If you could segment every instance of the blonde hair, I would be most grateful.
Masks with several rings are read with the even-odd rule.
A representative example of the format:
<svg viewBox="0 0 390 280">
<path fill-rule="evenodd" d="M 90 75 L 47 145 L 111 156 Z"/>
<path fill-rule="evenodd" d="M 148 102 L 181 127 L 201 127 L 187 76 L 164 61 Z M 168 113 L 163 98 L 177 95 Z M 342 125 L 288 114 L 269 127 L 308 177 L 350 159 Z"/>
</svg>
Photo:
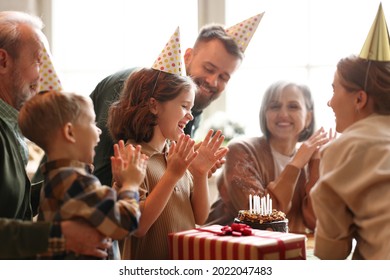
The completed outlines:
<svg viewBox="0 0 390 280">
<path fill-rule="evenodd" d="M 19 113 L 18 122 L 21 131 L 23 135 L 46 151 L 49 143 L 56 132 L 69 122 L 73 123 L 77 123 L 85 107 L 93 102 L 88 98 L 74 93 L 65 93 L 57 91 L 47 91 L 36 95 L 27 101 L 22 107 Z"/>
</svg>

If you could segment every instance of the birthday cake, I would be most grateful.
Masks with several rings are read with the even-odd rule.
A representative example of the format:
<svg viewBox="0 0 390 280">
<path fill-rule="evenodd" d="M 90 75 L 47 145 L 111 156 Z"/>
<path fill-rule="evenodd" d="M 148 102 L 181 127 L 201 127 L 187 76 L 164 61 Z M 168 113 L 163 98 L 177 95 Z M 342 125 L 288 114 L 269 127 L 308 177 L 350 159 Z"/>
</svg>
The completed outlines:
<svg viewBox="0 0 390 280">
<path fill-rule="evenodd" d="M 237 218 L 233 221 L 236 223 L 242 223 L 248 225 L 253 229 L 266 230 L 281 232 L 288 232 L 288 219 L 286 218 L 286 214 L 280 211 L 273 209 L 271 213 L 267 214 L 263 214 L 257 213 L 253 211 L 247 210 L 239 210 Z"/>
</svg>

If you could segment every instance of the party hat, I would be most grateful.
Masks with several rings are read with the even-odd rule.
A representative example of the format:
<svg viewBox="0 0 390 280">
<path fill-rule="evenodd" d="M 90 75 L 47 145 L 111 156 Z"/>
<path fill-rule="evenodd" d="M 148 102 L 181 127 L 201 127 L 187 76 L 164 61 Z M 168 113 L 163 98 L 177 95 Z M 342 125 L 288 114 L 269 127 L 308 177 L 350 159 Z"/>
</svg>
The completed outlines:
<svg viewBox="0 0 390 280">
<path fill-rule="evenodd" d="M 53 90 L 61 91 L 62 89 L 61 83 L 54 68 L 51 57 L 50 53 L 48 52 L 46 47 L 43 48 L 42 64 L 40 67 L 40 81 L 39 90 L 38 92 L 42 91 Z"/>
<path fill-rule="evenodd" d="M 370 60 L 375 61 L 390 61 L 390 46 L 389 35 L 387 26 L 384 14 L 381 3 L 380 3 L 377 14 L 364 44 L 359 56 L 361 58 Z"/>
<path fill-rule="evenodd" d="M 263 12 L 239 23 L 226 29 L 226 33 L 233 38 L 239 47 L 242 52 L 245 52 L 246 49 L 256 30 L 264 14 L 264 12 Z"/>
<path fill-rule="evenodd" d="M 173 74 L 183 75 L 183 66 L 181 54 L 180 39 L 180 32 L 178 26 L 175 31 L 154 63 L 152 67 L 154 69 Z"/>
</svg>

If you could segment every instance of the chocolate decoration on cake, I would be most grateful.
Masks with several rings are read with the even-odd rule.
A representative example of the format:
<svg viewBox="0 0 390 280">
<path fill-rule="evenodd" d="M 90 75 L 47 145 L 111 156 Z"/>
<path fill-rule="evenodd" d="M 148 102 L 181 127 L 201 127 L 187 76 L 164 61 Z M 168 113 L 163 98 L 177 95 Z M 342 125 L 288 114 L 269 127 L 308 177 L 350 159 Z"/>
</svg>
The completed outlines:
<svg viewBox="0 0 390 280">
<path fill-rule="evenodd" d="M 236 223 L 242 223 L 248 225 L 254 229 L 265 230 L 275 231 L 280 232 L 284 232 L 288 233 L 288 220 L 283 212 L 273 209 L 272 213 L 268 215 L 259 214 L 251 212 L 248 210 L 240 210 L 237 218 L 233 221 Z"/>
<path fill-rule="evenodd" d="M 248 225 L 254 229 L 267 230 L 282 232 L 288 232 L 288 219 L 286 218 L 286 214 L 281 211 L 276 210 L 272 208 L 272 200 L 268 194 L 265 196 L 261 197 L 257 195 L 252 196 L 250 193 L 249 198 L 249 210 L 240 210 L 237 217 L 234 221 L 236 223 L 242 223 Z"/>
</svg>

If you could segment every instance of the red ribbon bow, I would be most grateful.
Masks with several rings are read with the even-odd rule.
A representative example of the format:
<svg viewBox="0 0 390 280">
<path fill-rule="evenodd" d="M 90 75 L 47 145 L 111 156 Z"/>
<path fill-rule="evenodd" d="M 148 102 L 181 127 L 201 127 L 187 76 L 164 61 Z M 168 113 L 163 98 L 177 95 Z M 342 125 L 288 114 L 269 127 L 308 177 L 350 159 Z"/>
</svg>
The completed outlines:
<svg viewBox="0 0 390 280">
<path fill-rule="evenodd" d="M 252 235 L 252 228 L 246 224 L 234 223 L 229 226 L 227 225 L 221 228 L 221 232 L 220 233 L 216 233 L 220 236 L 228 235 L 237 236 L 248 236 Z"/>
</svg>

